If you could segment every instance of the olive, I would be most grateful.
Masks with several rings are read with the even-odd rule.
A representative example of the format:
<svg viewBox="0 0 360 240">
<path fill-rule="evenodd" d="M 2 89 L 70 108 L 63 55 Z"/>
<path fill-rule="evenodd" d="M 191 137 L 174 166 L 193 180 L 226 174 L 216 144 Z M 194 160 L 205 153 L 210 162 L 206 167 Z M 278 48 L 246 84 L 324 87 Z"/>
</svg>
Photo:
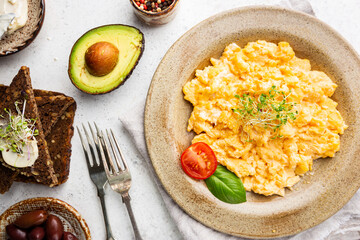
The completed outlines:
<svg viewBox="0 0 360 240">
<path fill-rule="evenodd" d="M 6 232 L 7 234 L 10 238 L 10 240 L 27 240 L 26 234 L 27 235 L 26 231 L 23 230 L 18 228 L 13 224 L 11 224 L 6 226 Z"/>
<path fill-rule="evenodd" d="M 64 232 L 63 239 L 61 240 L 77 240 L 79 239 L 72 234 L 73 233 L 68 232 Z"/>
<path fill-rule="evenodd" d="M 19 217 L 14 223 L 17 227 L 21 228 L 26 229 L 36 226 L 40 225 L 43 223 L 44 223 L 48 216 L 47 212 L 43 210 L 34 210 Z"/>
<path fill-rule="evenodd" d="M 49 215 L 46 222 L 45 226 L 46 236 L 47 240 L 61 240 L 63 235 L 64 229 L 64 227 L 61 221 L 58 217 L 53 215 Z"/>
<path fill-rule="evenodd" d="M 28 234 L 28 240 L 40 240 L 44 239 L 45 235 L 45 231 L 43 227 L 35 227 L 35 228 L 31 230 Z"/>
<path fill-rule="evenodd" d="M 106 75 L 110 73 L 114 69 L 118 62 L 119 50 L 112 43 L 106 42 L 97 42 L 88 48 L 85 53 L 85 65 L 90 74 L 98 77 Z"/>
</svg>

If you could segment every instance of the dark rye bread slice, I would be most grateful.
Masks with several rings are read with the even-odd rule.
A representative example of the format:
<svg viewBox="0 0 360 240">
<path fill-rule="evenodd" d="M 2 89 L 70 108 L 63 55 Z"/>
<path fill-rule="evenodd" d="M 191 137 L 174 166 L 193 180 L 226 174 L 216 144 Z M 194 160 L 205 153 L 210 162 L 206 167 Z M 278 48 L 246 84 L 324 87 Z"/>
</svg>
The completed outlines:
<svg viewBox="0 0 360 240">
<path fill-rule="evenodd" d="M 12 184 L 15 178 L 18 174 L 16 171 L 12 171 L 12 170 L 0 164 L 0 194 L 3 194 L 8 191 Z M 7 87 L 0 85 L 0 96 L 3 96 Z"/>
<path fill-rule="evenodd" d="M 62 184 L 68 179 L 70 168 L 71 146 L 71 139 L 74 133 L 73 124 L 74 117 L 75 115 L 76 105 L 75 101 L 71 97 L 72 103 L 64 112 L 60 117 L 56 123 L 51 129 L 50 135 L 47 135 L 46 139 L 48 143 L 49 152 L 54 164 L 53 167 L 56 175 L 58 179 L 58 185 Z M 18 175 L 16 178 L 16 181 L 24 182 L 28 182 L 37 183 L 33 177 L 27 177 Z M 40 111 L 40 118 L 42 118 L 42 111 Z M 46 122 L 43 126 L 45 127 Z"/>
<path fill-rule="evenodd" d="M 57 92 L 53 92 L 42 90 L 34 90 L 35 96 L 39 110 L 40 119 L 43 125 L 43 129 L 49 129 L 48 135 L 45 133 L 51 158 L 53 161 L 54 165 L 53 165 L 55 173 L 58 179 L 58 185 L 62 184 L 68 179 L 70 167 L 71 147 L 71 139 L 73 135 L 73 123 L 75 114 L 76 106 L 74 99 Z M 16 181 L 37 183 L 36 182 L 33 177 L 19 176 L 16 177 Z"/>
<path fill-rule="evenodd" d="M 67 181 L 69 175 L 70 169 L 71 145 L 71 140 L 74 133 L 73 123 L 75 115 L 76 107 L 75 101 L 72 105 L 70 105 L 63 115 L 62 115 L 53 128 L 52 132 L 45 138 L 49 143 L 49 150 L 54 161 L 54 168 L 56 175 L 58 179 L 58 185 L 63 183 Z"/>
<path fill-rule="evenodd" d="M 51 96 L 62 95 L 68 97 L 62 93 L 57 92 L 53 91 L 42 90 L 38 89 L 33 89 L 34 95 L 35 97 L 44 96 Z M 0 96 L 1 96 L 6 93 L 5 92 L 6 90 L 9 86 L 8 86 L 1 84 L 0 85 Z"/>
<path fill-rule="evenodd" d="M 35 99 L 37 104 L 42 125 L 45 136 L 48 136 L 51 131 L 53 127 L 58 121 L 59 119 L 69 107 L 71 105 L 75 102 L 73 98 L 62 95 L 48 96 L 36 96 L 36 92 L 35 94 Z M 51 156 L 51 152 L 49 149 L 50 154 Z M 49 142 L 47 140 L 48 144 L 49 146 Z M 54 160 L 53 156 L 51 158 Z"/>
<path fill-rule="evenodd" d="M 43 90 L 38 89 L 34 89 L 34 93 L 35 97 L 44 96 L 53 96 L 60 95 L 68 97 L 69 96 L 67 96 L 62 93 L 53 91 Z"/>
<path fill-rule="evenodd" d="M 76 103 L 73 98 L 66 96 L 63 94 L 58 92 L 34 89 L 35 100 L 40 96 L 50 97 L 51 96 L 63 96 L 69 102 L 64 103 L 64 107 L 60 111 L 64 113 L 59 115 L 60 117 L 54 127 L 57 129 L 55 132 L 56 137 L 54 139 L 50 138 L 55 134 L 52 133 L 46 137 L 51 158 L 53 159 L 55 173 L 58 178 L 58 185 L 62 184 L 68 179 L 70 166 L 71 146 L 71 140 L 74 131 L 73 127 L 73 123 L 76 107 Z M 36 183 L 36 180 L 32 177 L 27 177 L 23 175 L 19 175 L 11 177 L 20 182 Z M 7 168 L 1 166 L 0 164 L 0 176 L 4 176 L 8 172 L 10 173 Z M 44 113 L 44 109 L 40 108 L 38 102 L 37 102 L 39 110 L 40 119 L 43 119 Z M 0 97 L 8 87 L 0 84 Z M 47 125 L 50 123 L 42 120 L 43 129 L 51 128 Z M 7 191 L 11 185 L 6 188 L 5 191 L 1 192 L 1 189 L 5 189 L 1 186 L 1 180 L 0 182 L 0 193 L 3 193 Z M 59 130 L 63 134 L 56 134 Z M 61 97 L 56 99 L 62 99 Z M 66 106 L 70 103 L 70 106 Z M 54 160 L 55 156 L 57 160 Z M 43 100 L 46 102 L 46 99 Z M 1 169 L 4 168 L 4 171 Z"/>
<path fill-rule="evenodd" d="M 12 170 L 0 164 L 0 194 L 3 194 L 9 190 L 13 182 L 18 175 L 18 172 Z"/>
<path fill-rule="evenodd" d="M 26 176 L 33 176 L 37 181 L 50 186 L 57 184 L 57 179 L 54 172 L 52 159 L 51 160 L 41 123 L 34 95 L 31 84 L 29 69 L 26 67 L 22 67 L 14 78 L 9 87 L 1 97 L 0 106 L 0 115 L 6 116 L 5 108 L 9 109 L 16 114 L 15 101 L 22 102 L 26 99 L 26 106 L 25 117 L 31 119 L 37 119 L 35 126 L 39 133 L 36 139 L 38 141 L 39 155 L 33 166 L 24 168 L 15 168 L 8 165 L 0 158 L 3 165 Z"/>
</svg>

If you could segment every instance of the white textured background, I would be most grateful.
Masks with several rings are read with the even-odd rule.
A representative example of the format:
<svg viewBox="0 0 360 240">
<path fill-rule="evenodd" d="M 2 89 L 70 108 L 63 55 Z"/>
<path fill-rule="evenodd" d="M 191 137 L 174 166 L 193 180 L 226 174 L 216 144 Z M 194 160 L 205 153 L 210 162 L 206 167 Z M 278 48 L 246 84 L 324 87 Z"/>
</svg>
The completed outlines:
<svg viewBox="0 0 360 240">
<path fill-rule="evenodd" d="M 41 31 L 35 41 L 27 48 L 17 54 L 0 59 L 0 84 L 9 84 L 21 65 L 29 66 L 34 88 L 58 91 L 62 92 L 75 98 L 78 104 L 75 125 L 88 120 L 95 121 L 102 127 L 112 127 L 120 138 L 122 146 L 127 157 L 133 178 L 133 183 L 131 191 L 133 209 L 144 239 L 181 239 L 181 238 L 166 210 L 147 168 L 126 132 L 120 128 L 119 117 L 131 112 L 138 102 L 145 101 L 146 94 L 153 74 L 157 66 L 169 47 L 184 33 L 197 23 L 221 11 L 243 6 L 265 4 L 278 4 L 277 0 L 195 0 L 180 0 L 180 9 L 175 20 L 166 25 L 158 27 L 150 27 L 139 22 L 133 14 L 131 5 L 128 0 L 104 0 L 100 1 L 78 0 L 47 0 L 45 21 Z M 72 85 L 67 75 L 68 57 L 73 43 L 85 32 L 90 29 L 101 25 L 118 23 L 132 25 L 140 29 L 145 35 L 145 51 L 136 69 L 124 85 L 111 93 L 100 96 L 93 96 L 82 93 Z M 21 200 L 32 197 L 45 196 L 57 197 L 67 202 L 76 208 L 86 220 L 90 228 L 94 240 L 105 239 L 105 233 L 100 204 L 97 198 L 95 188 L 89 178 L 83 154 L 77 133 L 73 139 L 73 151 L 70 177 L 67 183 L 59 187 L 52 189 L 42 186 L 19 183 L 14 184 L 10 191 L 4 195 L 0 196 L 0 213 L 13 204 Z M 315 12 L 318 18 L 327 23 L 339 32 L 360 52 L 360 0 L 337 1 L 333 0 L 311 0 Z M 119 239 L 132 239 L 132 229 L 124 206 L 121 201 L 121 197 L 108 189 L 106 199 L 114 235 Z"/>
</svg>

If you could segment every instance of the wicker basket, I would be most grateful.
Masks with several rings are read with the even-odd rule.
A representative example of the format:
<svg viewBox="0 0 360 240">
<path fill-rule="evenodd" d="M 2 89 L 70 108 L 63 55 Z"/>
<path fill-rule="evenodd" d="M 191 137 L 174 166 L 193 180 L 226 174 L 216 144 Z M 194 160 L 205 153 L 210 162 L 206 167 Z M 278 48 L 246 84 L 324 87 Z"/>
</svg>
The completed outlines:
<svg viewBox="0 0 360 240">
<path fill-rule="evenodd" d="M 85 221 L 77 211 L 73 207 L 66 203 L 58 199 L 52 198 L 32 198 L 17 203 L 6 210 L 0 217 L 0 239 L 7 239 L 6 236 L 7 236 L 5 228 L 7 225 L 12 223 L 20 216 L 28 212 L 39 209 L 46 210 L 50 214 L 58 216 L 61 220 L 64 226 L 64 231 L 70 232 L 74 234 L 79 239 L 90 240 L 91 238 L 89 229 Z"/>
</svg>

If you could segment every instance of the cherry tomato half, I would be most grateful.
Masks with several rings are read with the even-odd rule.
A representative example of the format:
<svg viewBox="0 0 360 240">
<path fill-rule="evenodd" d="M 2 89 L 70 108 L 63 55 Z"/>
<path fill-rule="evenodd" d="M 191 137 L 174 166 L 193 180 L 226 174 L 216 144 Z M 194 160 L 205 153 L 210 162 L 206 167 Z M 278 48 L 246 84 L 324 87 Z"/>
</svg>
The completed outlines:
<svg viewBox="0 0 360 240">
<path fill-rule="evenodd" d="M 217 167 L 217 160 L 215 155 L 212 149 L 206 143 L 198 142 L 193 144 L 182 153 L 181 157 L 181 161 L 182 167 L 186 174 L 196 179 L 205 179 L 211 176 L 215 171 Z"/>
</svg>

